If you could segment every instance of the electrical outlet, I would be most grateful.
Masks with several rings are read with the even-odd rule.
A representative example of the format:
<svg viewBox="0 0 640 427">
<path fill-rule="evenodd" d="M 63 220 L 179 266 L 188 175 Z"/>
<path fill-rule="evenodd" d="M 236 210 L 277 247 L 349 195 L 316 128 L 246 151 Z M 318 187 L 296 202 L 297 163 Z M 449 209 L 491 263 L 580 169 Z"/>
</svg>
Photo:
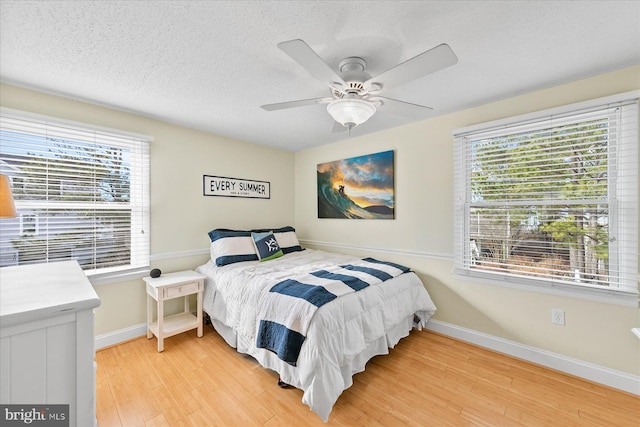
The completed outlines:
<svg viewBox="0 0 640 427">
<path fill-rule="evenodd" d="M 553 324 L 561 325 L 565 326 L 565 314 L 564 310 L 558 309 L 552 309 L 551 314 L 551 319 Z"/>
</svg>

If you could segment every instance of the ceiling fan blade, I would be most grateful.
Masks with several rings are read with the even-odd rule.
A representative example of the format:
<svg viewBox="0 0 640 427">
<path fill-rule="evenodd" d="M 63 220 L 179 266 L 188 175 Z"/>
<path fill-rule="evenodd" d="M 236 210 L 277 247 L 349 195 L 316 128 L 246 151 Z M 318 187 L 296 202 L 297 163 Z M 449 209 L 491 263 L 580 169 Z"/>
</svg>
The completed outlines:
<svg viewBox="0 0 640 427">
<path fill-rule="evenodd" d="M 321 59 L 316 52 L 312 49 L 302 40 L 298 39 L 288 41 L 279 43 L 277 46 L 284 52 L 306 69 L 311 75 L 326 84 L 333 82 L 339 83 L 341 85 L 345 85 L 345 81 Z"/>
<path fill-rule="evenodd" d="M 379 83 L 385 89 L 401 85 L 458 63 L 458 58 L 447 44 L 441 44 L 406 61 L 366 81 L 364 84 L 367 88 L 373 83 Z"/>
<path fill-rule="evenodd" d="M 260 107 L 267 111 L 271 111 L 292 108 L 311 105 L 322 103 L 324 100 L 324 98 L 316 98 L 312 99 L 309 99 L 285 102 L 270 104 L 263 105 Z"/>
<path fill-rule="evenodd" d="M 413 118 L 414 119 L 425 119 L 433 109 L 429 107 L 411 103 L 384 97 L 377 96 L 370 100 L 378 100 L 382 103 L 378 108 L 378 110 L 400 116 Z"/>
</svg>

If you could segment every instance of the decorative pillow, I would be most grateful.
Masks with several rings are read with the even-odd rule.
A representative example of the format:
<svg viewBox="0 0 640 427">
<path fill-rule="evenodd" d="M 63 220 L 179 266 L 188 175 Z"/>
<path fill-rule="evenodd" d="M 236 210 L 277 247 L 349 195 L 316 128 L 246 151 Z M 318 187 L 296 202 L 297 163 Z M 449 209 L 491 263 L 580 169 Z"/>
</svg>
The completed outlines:
<svg viewBox="0 0 640 427">
<path fill-rule="evenodd" d="M 277 258 L 283 256 L 283 252 L 280 247 L 272 231 L 268 231 L 266 232 L 252 232 L 252 237 L 257 255 L 260 261 L 265 261 Z"/>
<path fill-rule="evenodd" d="M 254 261 L 258 260 L 253 241 L 251 237 L 251 232 L 247 231 L 242 231 L 223 229 L 215 229 L 208 233 L 211 240 L 211 245 L 210 249 L 211 255 L 211 259 L 215 261 L 217 266 L 222 266 L 238 262 L 249 261 Z"/>
<path fill-rule="evenodd" d="M 286 226 L 281 228 L 275 229 L 255 229 L 250 231 L 255 232 L 273 232 L 279 245 L 285 254 L 298 251 L 302 251 L 305 249 L 301 247 L 299 242 L 295 233 L 295 229 L 290 226 Z"/>
</svg>

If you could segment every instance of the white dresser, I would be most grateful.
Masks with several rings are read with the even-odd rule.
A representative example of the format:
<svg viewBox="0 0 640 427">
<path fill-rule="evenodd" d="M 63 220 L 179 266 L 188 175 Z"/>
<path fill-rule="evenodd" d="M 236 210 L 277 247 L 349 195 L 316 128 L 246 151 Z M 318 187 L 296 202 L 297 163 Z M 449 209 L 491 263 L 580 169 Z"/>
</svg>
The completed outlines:
<svg viewBox="0 0 640 427">
<path fill-rule="evenodd" d="M 0 269 L 0 403 L 33 405 L 54 404 L 69 404 L 69 426 L 84 427 L 96 425 L 95 405 L 94 320 L 93 308 L 100 306 L 100 301 L 88 279 L 75 260 L 54 263 L 4 267 Z"/>
</svg>

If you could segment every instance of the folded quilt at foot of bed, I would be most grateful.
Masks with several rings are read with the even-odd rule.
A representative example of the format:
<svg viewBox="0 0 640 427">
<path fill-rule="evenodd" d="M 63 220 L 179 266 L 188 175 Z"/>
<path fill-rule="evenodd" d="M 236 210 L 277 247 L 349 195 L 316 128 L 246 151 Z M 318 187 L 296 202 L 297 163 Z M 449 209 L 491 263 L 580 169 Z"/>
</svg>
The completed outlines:
<svg viewBox="0 0 640 427">
<path fill-rule="evenodd" d="M 349 264 L 338 265 L 327 270 L 320 270 L 299 275 L 277 283 L 261 296 L 257 341 L 256 346 L 273 352 L 283 361 L 295 366 L 311 320 L 318 308 L 340 296 L 361 290 L 367 287 L 380 284 L 385 281 L 410 271 L 410 269 L 401 265 L 370 258 L 366 258 Z"/>
</svg>

